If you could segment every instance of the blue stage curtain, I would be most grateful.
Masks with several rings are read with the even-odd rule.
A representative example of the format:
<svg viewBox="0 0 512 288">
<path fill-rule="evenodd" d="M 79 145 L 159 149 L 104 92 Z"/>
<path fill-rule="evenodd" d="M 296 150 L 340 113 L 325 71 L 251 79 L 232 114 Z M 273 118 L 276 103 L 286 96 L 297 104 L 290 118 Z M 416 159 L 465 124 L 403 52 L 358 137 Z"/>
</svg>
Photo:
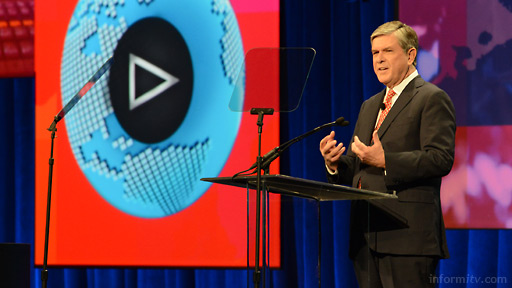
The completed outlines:
<svg viewBox="0 0 512 288">
<path fill-rule="evenodd" d="M 345 143 L 349 142 L 362 102 L 384 88 L 374 75 L 370 50 L 370 35 L 378 25 L 394 19 L 394 1 L 331 1 L 327 4 L 310 1 L 298 1 L 286 6 L 285 17 L 284 46 L 295 47 L 314 47 L 318 53 L 299 109 L 288 115 L 283 114 L 283 140 L 289 139 L 342 116 L 351 122 L 351 126 L 334 129 L 337 139 Z M 447 230 L 448 245 L 451 255 L 450 259 L 440 261 L 436 276 L 430 279 L 440 287 L 512 287 L 512 230 L 469 230 Z M 348 234 L 349 202 L 326 202 L 321 204 L 322 256 L 322 287 L 357 287 L 351 263 L 348 259 Z M 282 156 L 282 172 L 293 176 L 322 181 L 326 179 L 323 160 L 319 152 L 319 141 L 330 132 L 328 131 L 310 137 L 296 144 L 287 154 Z M 315 269 L 314 264 L 310 260 L 316 250 L 316 210 L 306 200 L 294 199 L 294 208 L 296 220 L 294 224 L 297 264 L 302 270 Z M 301 279 L 299 283 L 306 283 L 305 287 L 315 287 L 312 279 Z"/>
<path fill-rule="evenodd" d="M 291 113 L 282 113 L 282 141 L 295 137 L 325 123 L 331 122 L 341 116 L 350 121 L 350 127 L 335 128 L 336 138 L 349 143 L 362 102 L 382 89 L 373 71 L 370 40 L 370 36 L 374 29 L 384 22 L 394 19 L 394 0 L 378 1 L 350 1 L 346 0 L 318 1 L 287 1 L 283 11 L 284 25 L 282 47 L 313 47 L 317 53 L 299 108 Z M 321 203 L 321 278 L 321 287 L 357 287 L 352 265 L 348 257 L 349 202 L 345 201 Z M 293 199 L 294 225 L 295 233 L 297 276 L 299 287 L 318 287 L 317 279 L 312 274 L 301 271 L 315 271 L 316 265 L 315 259 L 318 251 L 318 229 L 316 204 L 302 199 Z M 327 130 L 311 136 L 298 143 L 281 157 L 282 173 L 311 180 L 326 181 L 325 168 L 319 149 L 319 141 L 330 132 Z"/>
<path fill-rule="evenodd" d="M 348 144 L 362 102 L 381 89 L 372 71 L 369 34 L 380 24 L 393 19 L 394 0 L 328 0 L 324 1 L 306 0 L 283 0 L 281 5 L 282 13 L 282 47 L 314 47 L 317 55 L 301 104 L 295 112 L 282 115 L 282 141 L 287 140 L 342 116 L 351 122 L 349 127 L 334 128 L 339 139 Z M 288 199 L 283 204 L 283 215 L 291 215 L 294 222 L 282 224 L 282 269 L 271 273 L 267 287 L 318 287 L 317 274 L 318 229 L 317 218 L 321 218 L 322 267 L 321 271 L 322 287 L 357 287 L 351 264 L 347 256 L 349 202 L 327 202 L 321 204 L 321 215 L 317 214 L 316 203 L 299 199 Z M 34 243 L 34 78 L 14 79 L 0 79 L 0 126 L 3 136 L 0 140 L 0 243 Z M 452 258 L 441 261 L 437 280 L 440 287 L 512 287 L 512 230 L 449 230 L 447 234 Z M 107 288 L 176 287 L 181 288 L 246 287 L 248 271 L 232 269 L 84 268 L 50 268 L 48 287 L 71 288 Z M 318 151 L 318 143 L 328 130 L 296 144 L 281 158 L 282 173 L 314 180 L 325 180 L 323 161 Z M 40 269 L 33 268 L 31 278 L 32 287 L 41 287 Z M 475 283 L 476 279 L 494 283 Z"/>
</svg>

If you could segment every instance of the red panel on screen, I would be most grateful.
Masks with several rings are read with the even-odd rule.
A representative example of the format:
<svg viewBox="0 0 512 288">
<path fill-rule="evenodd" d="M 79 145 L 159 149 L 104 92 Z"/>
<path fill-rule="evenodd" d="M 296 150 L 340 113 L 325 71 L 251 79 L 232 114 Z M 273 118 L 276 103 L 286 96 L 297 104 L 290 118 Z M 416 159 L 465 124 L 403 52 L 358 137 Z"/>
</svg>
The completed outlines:
<svg viewBox="0 0 512 288">
<path fill-rule="evenodd" d="M 456 136 L 456 160 L 451 173 L 443 179 L 442 194 L 442 202 L 446 226 L 456 228 L 495 228 L 512 227 L 512 196 L 510 192 L 512 188 L 512 169 L 510 165 L 512 161 L 512 151 L 508 149 L 510 141 L 512 141 L 512 126 L 480 126 L 478 127 L 459 127 Z"/>
<path fill-rule="evenodd" d="M 411 26 L 416 30 L 419 39 L 418 70 L 423 78 L 437 85 L 448 93 L 455 105 L 457 125 L 455 162 L 451 173 L 442 179 L 441 202 L 447 228 L 512 228 L 512 154 L 509 147 L 512 136 L 510 107 L 512 96 L 510 85 L 512 78 L 510 57 L 505 56 L 511 52 L 512 31 L 502 28 L 512 26 L 511 9 L 502 1 L 432 0 L 434 1 L 399 1 L 400 20 Z"/>
<path fill-rule="evenodd" d="M 116 208 L 97 193 L 75 160 L 70 144 L 64 119 L 58 126 L 54 152 L 55 164 L 53 178 L 52 203 L 48 265 L 138 266 L 243 267 L 247 264 L 246 243 L 246 190 L 237 188 L 213 185 L 195 202 L 184 210 L 169 216 L 157 218 L 144 218 L 133 216 Z M 36 1 L 35 11 L 37 18 L 35 45 L 36 49 L 35 69 L 37 73 L 36 90 L 36 189 L 35 262 L 40 266 L 43 261 L 44 232 L 48 178 L 48 161 L 50 150 L 50 134 L 46 129 L 62 106 L 60 77 L 61 61 L 66 33 L 76 2 L 62 0 Z M 251 12 L 243 2 L 233 5 L 240 28 L 245 51 L 257 47 L 279 47 L 279 11 L 275 11 L 278 1 L 273 1 L 272 10 Z M 204 175 L 204 177 L 229 176 L 248 167 L 255 161 L 257 152 L 257 117 L 244 113 L 241 119 L 240 127 L 230 155 L 219 175 Z M 278 196 L 273 195 L 270 204 L 271 222 L 271 265 L 277 268 L 280 264 L 280 204 Z M 265 128 L 262 151 L 268 151 L 279 144 L 279 114 L 265 118 Z M 280 165 L 276 162 L 271 168 L 271 173 L 278 173 Z M 257 29 L 266 33 L 253 34 Z M 241 12 L 236 7 L 246 7 Z"/>
</svg>

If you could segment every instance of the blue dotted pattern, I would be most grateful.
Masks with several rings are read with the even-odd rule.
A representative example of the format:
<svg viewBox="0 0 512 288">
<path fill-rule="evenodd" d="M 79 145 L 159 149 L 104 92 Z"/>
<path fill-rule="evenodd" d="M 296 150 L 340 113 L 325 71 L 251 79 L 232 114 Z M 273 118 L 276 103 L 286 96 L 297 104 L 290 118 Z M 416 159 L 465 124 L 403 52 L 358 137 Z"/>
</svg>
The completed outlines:
<svg viewBox="0 0 512 288">
<path fill-rule="evenodd" d="M 72 112 L 66 115 L 65 121 L 71 148 L 79 165 L 95 188 L 105 199 L 118 208 L 135 216 L 148 217 L 160 217 L 177 213 L 198 199 L 207 187 L 198 192 L 198 181 L 209 160 L 209 153 L 215 150 L 212 140 L 206 135 L 189 144 L 166 141 L 152 145 L 141 143 L 131 138 L 120 126 L 115 116 L 109 96 L 108 82 L 109 72 L 104 75 L 88 93 L 74 108 Z M 70 22 L 63 52 L 61 68 L 61 87 L 63 103 L 67 103 L 95 71 L 112 55 L 118 42 L 133 20 L 128 21 L 119 11 L 129 5 L 138 5 L 145 8 L 159 0 L 82 0 L 78 4 Z M 219 61 L 224 74 L 231 85 L 243 58 L 243 50 L 236 19 L 227 1 L 214 0 L 210 3 L 212 12 L 220 18 L 219 24 L 224 32 L 219 41 Z"/>
<path fill-rule="evenodd" d="M 222 61 L 224 68 L 225 75 L 229 78 L 231 84 L 235 83 L 236 80 L 240 71 L 240 66 L 243 61 L 243 47 L 239 33 L 237 21 L 234 14 L 228 10 L 229 4 L 226 0 L 213 0 L 213 12 L 223 16 L 222 25 L 225 33 L 221 40 L 222 50 L 223 48 Z"/>
</svg>

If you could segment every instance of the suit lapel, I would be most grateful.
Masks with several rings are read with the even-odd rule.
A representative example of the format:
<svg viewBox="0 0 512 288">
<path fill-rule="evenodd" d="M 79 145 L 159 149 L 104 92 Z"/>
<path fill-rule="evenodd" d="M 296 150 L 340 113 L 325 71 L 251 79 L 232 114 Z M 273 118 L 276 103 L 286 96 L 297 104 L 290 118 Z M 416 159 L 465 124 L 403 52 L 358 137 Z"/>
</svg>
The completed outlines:
<svg viewBox="0 0 512 288">
<path fill-rule="evenodd" d="M 414 96 L 418 93 L 418 89 L 424 84 L 424 80 L 419 76 L 415 77 L 406 87 L 402 92 L 399 97 L 394 104 L 383 122 L 380 127 L 378 133 L 380 139 L 382 139 L 390 125 L 403 109 L 407 106 Z"/>
<path fill-rule="evenodd" d="M 375 126 L 380 108 L 381 103 L 382 103 L 384 98 L 386 89 L 382 90 L 373 100 L 376 101 L 368 101 L 367 106 L 368 104 L 368 111 L 369 111 L 367 115 L 371 115 L 371 117 L 366 117 L 361 125 L 361 132 L 358 136 L 363 143 L 367 145 L 371 145 L 372 137 Z"/>
</svg>

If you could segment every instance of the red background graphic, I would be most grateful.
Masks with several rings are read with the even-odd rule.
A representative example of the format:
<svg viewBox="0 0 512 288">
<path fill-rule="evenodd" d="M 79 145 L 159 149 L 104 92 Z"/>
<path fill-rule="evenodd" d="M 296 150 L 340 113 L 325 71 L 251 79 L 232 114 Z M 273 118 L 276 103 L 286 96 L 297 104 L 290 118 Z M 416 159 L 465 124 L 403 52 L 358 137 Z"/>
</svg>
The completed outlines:
<svg viewBox="0 0 512 288">
<path fill-rule="evenodd" d="M 102 198 L 94 189 L 81 171 L 73 156 L 63 121 L 58 126 L 57 136 L 55 140 L 54 157 L 55 161 L 52 191 L 48 265 L 134 266 L 243 267 L 247 264 L 246 243 L 247 239 L 246 224 L 246 190 L 238 188 L 214 185 L 195 203 L 181 212 L 163 218 L 151 219 L 134 217 L 117 209 Z M 41 0 L 35 2 L 36 28 L 35 38 L 36 104 L 35 128 L 36 150 L 35 264 L 40 266 L 43 261 L 44 235 L 48 181 L 48 159 L 50 155 L 50 133 L 46 130 L 62 106 L 60 87 L 60 66 L 66 31 L 77 1 L 55 0 Z M 279 1 L 269 0 L 255 9 L 245 1 L 232 1 L 240 28 L 245 52 L 254 47 L 279 47 Z M 230 176 L 249 167 L 257 158 L 257 117 L 245 112 L 242 117 L 240 129 L 231 154 L 219 176 Z M 273 195 L 271 201 L 271 266 L 280 266 L 280 204 L 278 196 Z M 265 130 L 262 149 L 263 154 L 279 144 L 279 114 L 265 118 Z M 279 173 L 278 161 L 271 168 L 271 173 Z"/>
</svg>

